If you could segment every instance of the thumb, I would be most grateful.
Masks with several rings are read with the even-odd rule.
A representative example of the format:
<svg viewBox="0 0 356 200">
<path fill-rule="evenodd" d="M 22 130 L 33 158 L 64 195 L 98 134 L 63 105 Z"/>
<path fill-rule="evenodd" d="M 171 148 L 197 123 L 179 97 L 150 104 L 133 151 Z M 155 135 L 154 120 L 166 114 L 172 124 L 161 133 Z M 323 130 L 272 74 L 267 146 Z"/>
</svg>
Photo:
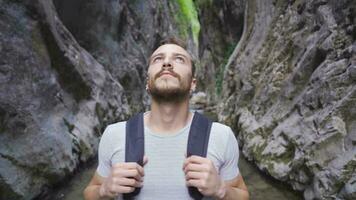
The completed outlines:
<svg viewBox="0 0 356 200">
<path fill-rule="evenodd" d="M 145 156 L 143 158 L 143 165 L 146 165 L 147 161 L 148 163 L 148 158 L 149 157 Z"/>
</svg>

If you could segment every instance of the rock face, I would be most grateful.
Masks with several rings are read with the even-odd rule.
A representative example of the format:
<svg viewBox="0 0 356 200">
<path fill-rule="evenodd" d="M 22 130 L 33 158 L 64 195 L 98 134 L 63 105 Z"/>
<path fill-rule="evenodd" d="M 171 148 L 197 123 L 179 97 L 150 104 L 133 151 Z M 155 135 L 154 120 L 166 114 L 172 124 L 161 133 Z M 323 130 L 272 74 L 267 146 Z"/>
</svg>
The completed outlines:
<svg viewBox="0 0 356 200">
<path fill-rule="evenodd" d="M 96 155 L 99 138 L 103 130 L 108 123 L 125 119 L 134 112 L 141 110 L 148 104 L 148 95 L 144 92 L 147 60 L 153 49 L 164 36 L 177 35 L 188 41 L 188 47 L 196 60 L 199 72 L 206 76 L 199 76 L 200 81 L 209 76 L 209 84 L 200 85 L 201 90 L 210 91 L 212 101 L 216 90 L 215 72 L 220 70 L 220 86 L 222 78 L 222 63 L 228 56 L 225 44 L 234 45 L 242 33 L 243 1 L 226 0 L 222 4 L 219 0 L 209 1 L 160 1 L 125 1 L 44 0 L 28 0 L 24 1 L 0 0 L 0 169 L 0 199 L 32 199 L 40 196 L 51 186 L 61 181 L 75 170 L 79 163 L 83 162 Z M 204 58 L 206 64 L 199 62 L 200 58 Z M 220 29 L 223 23 L 230 25 Z M 210 73 L 204 73 L 208 68 Z M 214 7 L 214 12 L 209 12 Z"/>
<path fill-rule="evenodd" d="M 123 88 L 91 55 L 78 44 L 68 30 L 62 25 L 50 0 L 35 2 L 26 2 L 0 1 L 0 45 L 1 62 L 0 67 L 0 189 L 0 199 L 32 199 L 41 193 L 46 187 L 59 182 L 66 176 L 70 175 L 80 162 L 86 161 L 96 153 L 99 137 L 105 124 L 111 121 L 125 118 L 130 112 Z M 38 14 L 37 9 L 43 11 Z"/>
<path fill-rule="evenodd" d="M 244 155 L 257 164 L 259 168 L 279 180 L 290 183 L 295 190 L 304 191 L 304 199 L 356 199 L 356 193 L 356 85 L 355 73 L 356 59 L 356 2 L 352 0 L 332 1 L 315 0 L 311 1 L 299 0 L 288 1 L 260 0 L 248 1 L 242 38 L 231 56 L 225 69 L 223 87 L 224 103 L 220 104 L 219 118 L 234 127 L 238 132 L 238 137 L 242 146 Z"/>
</svg>

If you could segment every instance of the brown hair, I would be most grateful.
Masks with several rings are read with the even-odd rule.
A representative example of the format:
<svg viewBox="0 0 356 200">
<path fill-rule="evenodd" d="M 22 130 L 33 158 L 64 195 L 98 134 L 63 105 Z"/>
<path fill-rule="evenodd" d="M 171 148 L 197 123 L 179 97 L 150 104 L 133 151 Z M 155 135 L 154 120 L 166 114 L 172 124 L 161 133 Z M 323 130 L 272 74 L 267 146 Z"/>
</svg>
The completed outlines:
<svg viewBox="0 0 356 200">
<path fill-rule="evenodd" d="M 167 37 L 163 39 L 159 42 L 159 44 L 156 49 L 160 46 L 167 44 L 174 44 L 179 46 L 186 50 L 189 54 L 189 51 L 187 50 L 187 46 L 186 42 L 179 38 L 175 36 L 171 36 Z M 194 78 L 195 74 L 195 65 L 193 60 L 191 56 L 192 70 L 192 75 Z"/>
</svg>

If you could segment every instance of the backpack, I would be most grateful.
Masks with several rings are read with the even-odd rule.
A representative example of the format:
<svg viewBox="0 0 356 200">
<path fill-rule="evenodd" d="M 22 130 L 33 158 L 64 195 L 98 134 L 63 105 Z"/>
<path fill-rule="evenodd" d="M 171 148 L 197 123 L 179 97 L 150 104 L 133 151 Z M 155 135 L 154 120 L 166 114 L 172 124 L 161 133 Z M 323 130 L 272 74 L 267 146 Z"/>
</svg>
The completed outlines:
<svg viewBox="0 0 356 200">
<path fill-rule="evenodd" d="M 126 126 L 125 162 L 135 162 L 143 166 L 144 146 L 144 126 L 143 113 L 139 113 L 127 121 Z M 189 132 L 187 147 L 187 157 L 194 155 L 206 157 L 212 121 L 197 112 L 195 112 L 191 125 Z M 193 187 L 189 187 L 188 190 L 191 197 L 196 200 L 199 200 L 203 198 L 203 195 L 199 192 L 197 188 Z M 122 195 L 125 200 L 133 199 L 133 197 L 140 193 L 140 188 L 136 188 L 133 192 Z"/>
</svg>

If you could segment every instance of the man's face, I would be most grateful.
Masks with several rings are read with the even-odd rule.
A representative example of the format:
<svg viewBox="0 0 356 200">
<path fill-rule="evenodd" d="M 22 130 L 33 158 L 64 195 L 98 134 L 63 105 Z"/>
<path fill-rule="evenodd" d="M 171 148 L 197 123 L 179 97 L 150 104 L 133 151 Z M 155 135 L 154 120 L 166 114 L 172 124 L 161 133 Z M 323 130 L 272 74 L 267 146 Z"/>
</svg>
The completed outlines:
<svg viewBox="0 0 356 200">
<path fill-rule="evenodd" d="M 195 79 L 192 78 L 192 67 L 191 58 L 187 51 L 181 47 L 177 45 L 173 44 L 165 44 L 156 49 L 150 58 L 148 72 L 148 81 L 147 85 L 150 93 L 155 100 L 168 101 L 178 101 L 189 97 L 190 89 L 195 90 Z"/>
</svg>

